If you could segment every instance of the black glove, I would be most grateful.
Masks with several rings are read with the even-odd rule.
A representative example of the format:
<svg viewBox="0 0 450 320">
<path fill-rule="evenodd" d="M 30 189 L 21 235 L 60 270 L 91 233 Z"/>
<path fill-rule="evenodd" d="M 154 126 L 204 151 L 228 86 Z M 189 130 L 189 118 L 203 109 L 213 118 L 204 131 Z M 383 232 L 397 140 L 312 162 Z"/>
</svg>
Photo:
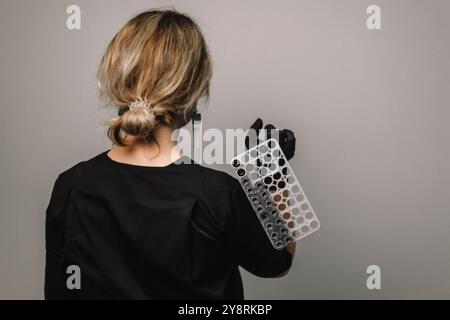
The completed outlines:
<svg viewBox="0 0 450 320">
<path fill-rule="evenodd" d="M 268 124 L 263 128 L 263 122 L 259 117 L 250 128 L 249 132 L 245 139 L 245 144 L 247 149 L 249 149 L 264 141 L 259 141 L 259 135 L 261 130 L 266 130 L 266 138 L 268 139 L 275 138 L 278 142 L 287 160 L 289 160 L 294 157 L 295 153 L 295 149 L 296 139 L 294 134 L 292 130 L 286 129 L 276 129 L 272 124 Z M 274 137 L 272 133 L 276 133 Z M 254 130 L 253 134 L 251 131 Z"/>
</svg>

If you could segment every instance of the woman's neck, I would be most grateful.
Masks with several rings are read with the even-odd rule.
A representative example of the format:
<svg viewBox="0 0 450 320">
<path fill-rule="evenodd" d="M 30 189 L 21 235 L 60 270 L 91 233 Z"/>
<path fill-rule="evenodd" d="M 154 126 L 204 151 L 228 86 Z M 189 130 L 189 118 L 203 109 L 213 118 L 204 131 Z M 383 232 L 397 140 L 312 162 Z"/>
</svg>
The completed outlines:
<svg viewBox="0 0 450 320">
<path fill-rule="evenodd" d="M 172 141 L 172 137 L 174 129 L 169 127 L 162 126 L 157 128 L 153 134 L 154 138 L 149 141 L 143 141 L 143 140 L 133 136 L 128 136 L 125 140 L 126 146 L 115 146 L 108 152 L 108 156 L 115 161 L 134 165 L 158 167 L 164 167 L 174 162 L 181 157 L 181 152 L 176 145 L 176 141 Z"/>
</svg>

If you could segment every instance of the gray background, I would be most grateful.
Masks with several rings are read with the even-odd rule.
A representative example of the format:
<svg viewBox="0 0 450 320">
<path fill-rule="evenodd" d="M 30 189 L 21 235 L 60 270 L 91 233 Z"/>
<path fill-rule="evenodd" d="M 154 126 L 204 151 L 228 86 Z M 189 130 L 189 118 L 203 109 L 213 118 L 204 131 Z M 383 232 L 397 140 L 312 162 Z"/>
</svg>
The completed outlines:
<svg viewBox="0 0 450 320">
<path fill-rule="evenodd" d="M 450 298 L 450 160 L 449 61 L 450 1 L 316 0 L 298 1 L 117 1 L 105 0 L 45 1 L 1 0 L 0 7 L 1 114 L 0 119 L 1 155 L 0 180 L 0 298 L 43 298 L 44 214 L 55 178 L 62 171 L 107 149 L 110 145 L 100 124 L 109 114 L 97 102 L 95 73 L 101 56 L 109 40 L 131 16 L 145 9 L 170 5 L 193 16 L 203 29 L 211 50 L 215 66 L 210 105 L 204 113 L 204 127 L 246 128 L 258 115 L 278 125 L 294 129 L 298 137 L 298 155 L 291 163 L 323 224 L 320 231 L 300 241 L 294 266 L 287 278 L 267 280 L 244 274 L 246 298 L 332 299 Z M 66 7 L 74 2 L 82 8 L 82 31 L 71 31 L 65 28 Z M 366 7 L 377 3 L 382 9 L 382 31 L 369 31 L 366 27 Z M 380 265 L 382 274 L 382 290 L 369 291 L 366 287 L 366 267 L 372 264 Z"/>
</svg>

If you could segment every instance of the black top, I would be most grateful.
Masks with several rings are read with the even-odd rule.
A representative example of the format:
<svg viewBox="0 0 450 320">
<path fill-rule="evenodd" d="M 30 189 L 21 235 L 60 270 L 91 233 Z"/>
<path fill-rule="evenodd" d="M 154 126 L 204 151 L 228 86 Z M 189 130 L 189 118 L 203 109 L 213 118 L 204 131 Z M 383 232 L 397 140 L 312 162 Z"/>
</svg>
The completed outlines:
<svg viewBox="0 0 450 320">
<path fill-rule="evenodd" d="M 106 151 L 91 159 L 80 163 L 60 174 L 56 181 L 46 213 L 46 258 L 45 299 L 243 299 L 243 287 L 238 265 L 259 277 L 274 277 L 288 270 L 293 259 L 286 250 L 278 251 L 273 248 L 238 181 L 225 173 L 206 168 L 196 164 L 171 164 L 165 167 L 149 167 L 120 163 L 110 159 Z M 81 271 L 81 289 L 68 290 L 66 281 L 70 275 L 66 272 L 69 265 L 78 265 Z"/>
</svg>

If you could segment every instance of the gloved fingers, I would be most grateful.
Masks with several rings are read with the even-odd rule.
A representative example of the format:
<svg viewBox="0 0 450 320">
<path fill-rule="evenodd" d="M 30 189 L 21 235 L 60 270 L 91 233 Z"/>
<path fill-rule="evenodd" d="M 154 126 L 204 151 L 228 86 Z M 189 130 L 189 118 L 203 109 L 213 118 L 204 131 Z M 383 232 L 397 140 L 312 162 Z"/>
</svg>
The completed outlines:
<svg viewBox="0 0 450 320">
<path fill-rule="evenodd" d="M 245 139 L 245 145 L 248 150 L 260 143 L 259 139 L 260 131 L 264 129 L 265 135 L 265 139 L 268 140 L 273 138 L 277 140 L 287 160 L 289 160 L 294 157 L 295 153 L 296 138 L 295 137 L 294 132 L 288 129 L 279 130 L 273 124 L 268 124 L 263 127 L 263 122 L 261 118 L 257 118 L 250 128 Z"/>
<path fill-rule="evenodd" d="M 280 136 L 280 146 L 288 161 L 289 160 L 295 155 L 295 149 L 296 139 L 294 134 L 291 130 L 287 129 L 285 129 L 281 131 Z"/>
<path fill-rule="evenodd" d="M 261 130 L 263 126 L 263 122 L 262 119 L 258 118 L 257 118 L 255 122 L 254 122 L 250 128 L 251 129 L 253 129 L 259 132 L 259 130 Z"/>
<path fill-rule="evenodd" d="M 246 137 L 245 138 L 245 145 L 247 149 L 249 149 L 257 145 L 259 142 L 258 138 L 260 131 L 263 127 L 263 123 L 262 119 L 258 118 L 257 118 L 255 122 L 253 123 L 249 129 Z"/>
<path fill-rule="evenodd" d="M 267 124 L 264 128 L 266 136 L 265 135 L 266 140 L 268 140 L 272 138 L 272 134 L 274 133 L 273 130 L 276 130 L 276 127 L 271 124 Z"/>
</svg>

